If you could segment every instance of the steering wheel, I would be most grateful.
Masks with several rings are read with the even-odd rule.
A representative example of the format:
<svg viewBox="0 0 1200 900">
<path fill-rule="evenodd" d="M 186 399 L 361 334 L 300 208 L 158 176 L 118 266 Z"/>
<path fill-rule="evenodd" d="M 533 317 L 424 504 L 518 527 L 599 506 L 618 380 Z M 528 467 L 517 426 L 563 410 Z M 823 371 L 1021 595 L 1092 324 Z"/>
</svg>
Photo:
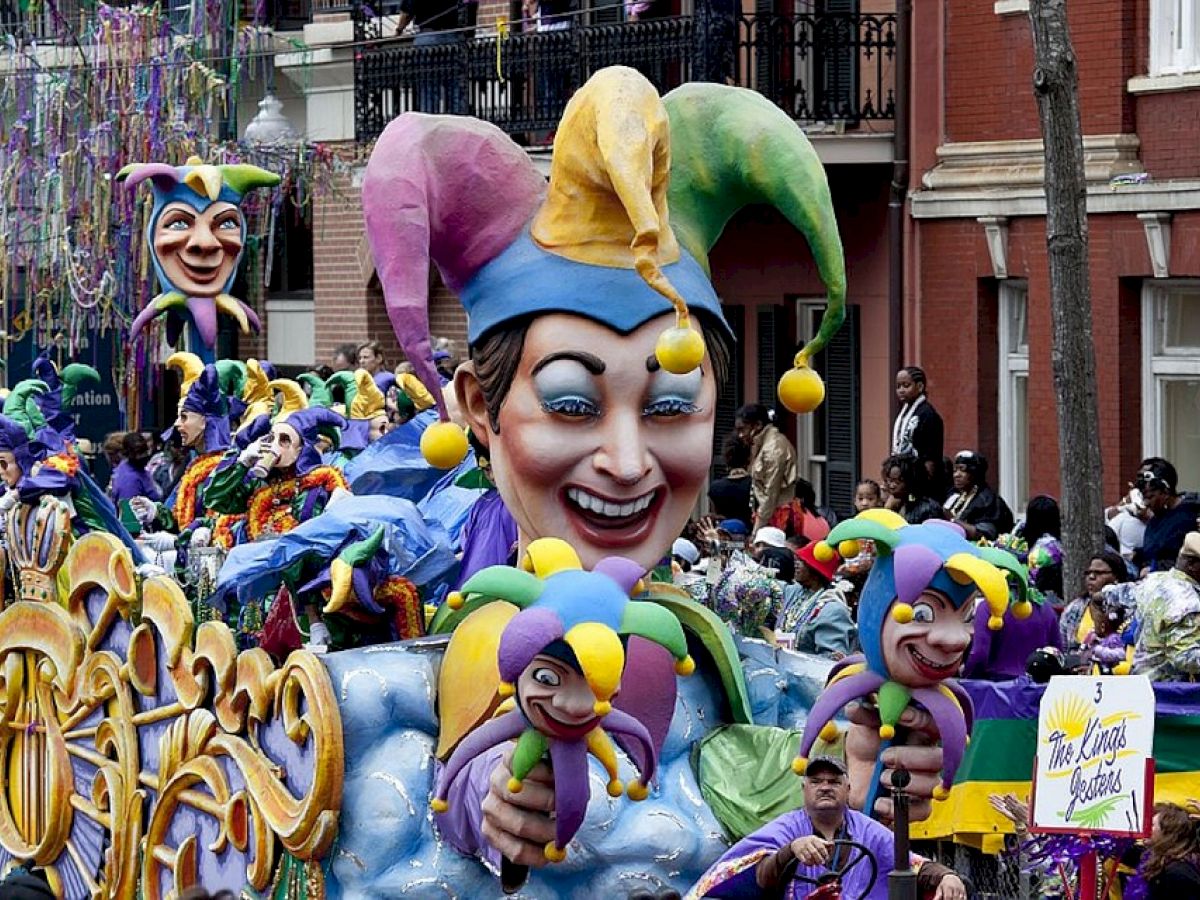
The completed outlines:
<svg viewBox="0 0 1200 900">
<path fill-rule="evenodd" d="M 832 883 L 840 883 L 847 872 L 865 861 L 869 864 L 870 875 L 866 886 L 855 900 L 863 900 L 870 895 L 878 879 L 878 865 L 869 848 L 862 844 L 851 840 L 840 839 L 832 842 L 834 849 L 833 856 L 836 860 L 838 846 L 843 846 L 849 849 L 849 855 L 839 868 L 824 873 L 814 878 L 797 872 L 798 860 L 793 860 L 793 870 L 790 874 L 793 879 L 803 883 L 822 886 Z"/>
</svg>

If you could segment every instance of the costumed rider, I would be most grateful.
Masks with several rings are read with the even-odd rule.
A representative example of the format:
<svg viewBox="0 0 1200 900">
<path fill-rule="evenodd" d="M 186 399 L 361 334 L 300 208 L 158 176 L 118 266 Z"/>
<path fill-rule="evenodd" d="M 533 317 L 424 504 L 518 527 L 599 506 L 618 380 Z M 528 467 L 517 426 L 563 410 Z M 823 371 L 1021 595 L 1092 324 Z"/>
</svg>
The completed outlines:
<svg viewBox="0 0 1200 900">
<path fill-rule="evenodd" d="M 142 309 L 131 326 L 131 342 L 154 317 L 166 316 L 166 343 L 175 347 L 185 324 L 191 324 L 198 339 L 194 345 L 207 363 L 213 361 L 219 311 L 234 318 L 243 333 L 262 328 L 256 314 L 249 306 L 227 294 L 234 283 L 246 240 L 246 223 L 240 205 L 250 189 L 278 186 L 281 177 L 250 164 L 210 165 L 193 156 L 182 167 L 159 163 L 138 163 L 125 166 L 116 176 L 133 188 L 148 179 L 153 189 L 153 206 L 147 222 L 146 237 L 161 292 Z"/>
<path fill-rule="evenodd" d="M 231 514 L 246 513 L 238 543 L 286 534 L 302 522 L 321 514 L 338 491 L 348 491 L 348 485 L 339 468 L 323 464 L 317 446 L 322 428 L 346 428 L 346 419 L 328 408 L 308 406 L 304 390 L 297 382 L 278 378 L 270 386 L 283 397 L 280 408 L 270 425 L 269 433 L 246 444 L 233 464 L 217 469 L 204 490 L 204 503 L 218 513 Z M 310 649 L 327 649 L 332 641 L 316 597 L 303 602 L 303 610 L 308 620 Z M 248 636 L 261 628 L 261 621 L 239 620 L 239 631 Z"/>
<path fill-rule="evenodd" d="M 7 524 L 10 511 L 19 506 L 30 512 L 48 498 L 53 498 L 61 504 L 73 538 L 94 530 L 111 533 L 131 549 L 136 564 L 144 565 L 145 559 L 139 547 L 119 520 L 116 509 L 88 473 L 71 439 L 67 439 L 48 424 L 38 401 L 50 391 L 41 380 L 31 379 L 17 383 L 5 400 L 0 425 L 0 474 L 6 489 L 0 500 L 0 518 Z M 57 397 L 47 407 L 54 410 L 59 402 Z"/>
<path fill-rule="evenodd" d="M 521 148 L 494 126 L 465 117 L 402 114 L 381 135 L 368 165 L 363 193 L 367 230 L 389 315 L 407 359 L 437 402 L 440 421 L 422 432 L 421 448 L 427 460 L 447 468 L 461 462 L 468 444 L 445 407 L 431 352 L 428 321 L 428 260 L 468 309 L 470 359 L 455 370 L 454 388 L 462 416 L 485 451 L 498 491 L 517 524 L 520 559 L 537 573 L 536 539 L 556 536 L 573 545 L 585 570 L 616 554 L 650 572 L 668 554 L 702 491 L 709 468 L 719 385 L 727 375 L 734 340 L 707 270 L 707 256 L 729 220 L 748 203 L 774 203 L 807 239 L 830 298 L 818 338 L 799 353 L 780 390 L 790 409 L 805 411 L 818 404 L 824 387 L 807 362 L 839 327 L 844 316 L 845 271 L 828 185 L 816 154 L 794 122 L 766 99 L 748 90 L 692 83 L 662 98 L 638 71 L 616 66 L 596 73 L 568 104 L 558 134 L 548 186 Z M 649 703 L 658 707 L 661 786 L 638 812 L 619 811 L 620 848 L 586 819 L 574 839 L 581 847 L 541 880 L 547 891 L 616 895 L 622 873 L 645 872 L 645 845 L 660 839 L 662 815 L 685 824 L 656 846 L 672 860 L 678 887 L 691 883 L 720 852 L 721 825 L 702 799 L 684 749 L 719 723 L 750 723 L 752 711 L 736 647 L 723 622 L 672 585 L 647 583 L 635 602 L 655 602 L 676 613 L 690 634 L 690 651 L 704 677 L 676 683 L 671 655 L 651 642 L 630 640 L 622 690 L 612 704 Z M 445 839 L 467 855 L 495 860 L 501 851 L 516 865 L 545 866 L 547 844 L 555 838 L 553 784 L 510 791 L 511 759 L 503 748 L 472 759 L 450 787 L 468 815 L 439 822 Z M 436 755 L 443 760 L 491 715 L 499 701 L 495 687 L 499 635 L 515 609 L 500 603 L 473 608 L 470 600 L 459 612 L 443 605 L 430 630 L 453 633 L 437 673 Z M 481 884 L 482 868 L 448 858 L 418 820 L 383 839 L 355 814 L 361 785 L 349 776 L 339 841 L 357 865 L 333 864 L 344 890 L 372 894 L 394 877 L 394 852 L 427 861 L 456 891 Z M 433 790 L 430 777 L 389 754 L 387 778 L 400 778 L 411 797 Z M 414 716 L 391 724 L 408 738 L 426 729 L 423 697 L 412 699 Z M 344 668 L 370 665 L 352 652 L 329 657 L 335 680 Z M 423 685 L 429 673 L 411 671 L 412 682 Z"/>
<path fill-rule="evenodd" d="M 390 373 L 382 372 L 373 376 L 365 369 L 360 368 L 353 372 L 343 371 L 334 373 L 327 382 L 327 386 L 335 386 L 343 391 L 346 425 L 341 431 L 340 444 L 337 450 L 327 454 L 329 464 L 340 468 L 389 431 L 392 427 L 387 413 L 385 392 L 379 385 L 380 379 L 395 381 Z"/>
<path fill-rule="evenodd" d="M 175 353 L 167 361 L 167 365 L 181 370 L 183 374 L 177 420 L 164 436 L 165 440 L 178 439 L 182 446 L 192 457 L 170 496 L 163 503 L 155 503 L 145 497 L 134 497 L 129 502 L 130 509 L 142 528 L 141 540 L 161 555 L 175 551 L 174 566 L 177 574 L 187 569 L 188 550 L 211 546 L 218 517 L 204 505 L 204 491 L 230 444 L 230 424 L 227 399 L 220 387 L 221 377 L 215 365 L 203 365 L 198 357 L 189 353 Z M 222 522 L 223 529 L 228 531 L 232 526 Z"/>
</svg>

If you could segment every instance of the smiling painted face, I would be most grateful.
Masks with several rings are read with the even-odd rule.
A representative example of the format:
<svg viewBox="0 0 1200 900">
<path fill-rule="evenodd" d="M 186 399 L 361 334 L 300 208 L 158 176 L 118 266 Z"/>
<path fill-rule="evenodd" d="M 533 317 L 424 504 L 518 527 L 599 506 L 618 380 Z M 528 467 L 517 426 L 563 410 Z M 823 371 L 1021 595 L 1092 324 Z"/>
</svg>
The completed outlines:
<svg viewBox="0 0 1200 900">
<path fill-rule="evenodd" d="M 223 292 L 236 267 L 243 245 L 241 212 L 235 205 L 225 202 L 212 203 L 202 213 L 185 202 L 172 202 L 162 209 L 155 225 L 153 243 L 155 255 L 171 287 L 189 296 L 212 297 Z"/>
<path fill-rule="evenodd" d="M 522 710 L 532 726 L 544 734 L 565 740 L 577 740 L 595 727 L 599 720 L 594 709 L 596 697 L 582 674 L 563 660 L 547 654 L 538 654 L 520 675 L 516 687 L 516 693 Z"/>
<path fill-rule="evenodd" d="M 468 366 L 460 367 L 456 387 L 473 432 L 487 442 L 493 477 L 519 528 L 522 547 L 538 537 L 559 537 L 573 544 L 588 569 L 607 556 L 621 554 L 651 569 L 666 553 L 686 522 L 705 481 L 711 457 L 716 388 L 711 360 L 687 375 L 673 375 L 659 368 L 654 356 L 655 340 L 673 319 L 661 315 L 623 338 L 604 326 L 576 316 L 558 314 L 539 317 L 528 328 L 519 365 L 499 413 L 497 433 L 490 428 L 478 383 Z"/>
<path fill-rule="evenodd" d="M 896 622 L 890 613 L 885 616 L 881 636 L 881 643 L 885 664 L 892 679 L 910 687 L 928 687 L 957 674 L 973 635 L 975 601 L 969 598 L 957 611 L 945 595 L 936 590 L 925 590 L 913 605 L 913 616 L 910 622 L 903 624 Z"/>
</svg>

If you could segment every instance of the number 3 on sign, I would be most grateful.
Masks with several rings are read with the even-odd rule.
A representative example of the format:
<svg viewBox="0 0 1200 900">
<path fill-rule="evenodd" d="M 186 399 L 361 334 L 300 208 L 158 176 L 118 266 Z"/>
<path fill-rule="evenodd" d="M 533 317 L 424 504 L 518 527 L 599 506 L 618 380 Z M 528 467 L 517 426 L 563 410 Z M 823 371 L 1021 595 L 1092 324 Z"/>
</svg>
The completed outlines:
<svg viewBox="0 0 1200 900">
<path fill-rule="evenodd" d="M 1099 704 L 1102 702 L 1102 694 L 1103 686 L 1102 682 L 1097 681 L 1095 686 L 1096 688 L 1096 692 L 1094 698 L 1094 703 Z"/>
</svg>

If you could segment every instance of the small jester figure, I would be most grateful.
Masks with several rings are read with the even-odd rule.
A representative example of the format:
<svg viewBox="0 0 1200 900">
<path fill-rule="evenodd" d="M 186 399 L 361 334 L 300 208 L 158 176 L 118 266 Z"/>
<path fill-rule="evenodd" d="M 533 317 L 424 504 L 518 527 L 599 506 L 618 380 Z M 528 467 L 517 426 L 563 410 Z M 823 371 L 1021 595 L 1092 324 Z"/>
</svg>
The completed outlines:
<svg viewBox="0 0 1200 900">
<path fill-rule="evenodd" d="M 218 311 L 234 317 L 243 333 L 262 327 L 252 308 L 229 295 L 240 262 L 246 238 L 246 225 L 240 205 L 248 190 L 280 184 L 280 176 L 249 164 L 209 165 L 191 156 L 182 167 L 159 163 L 127 164 L 116 177 L 134 187 L 149 178 L 153 191 L 153 205 L 145 232 L 161 291 L 135 318 L 129 335 L 132 341 L 153 318 L 167 315 L 167 342 L 174 345 L 188 320 L 200 341 L 194 342 L 207 362 L 214 358 Z"/>
<path fill-rule="evenodd" d="M 541 577 L 516 568 L 495 565 L 477 573 L 447 602 L 459 607 L 466 597 L 505 600 L 520 608 L 501 633 L 498 655 L 501 703 L 498 716 L 480 727 L 460 743 L 443 769 L 431 805 L 436 813 L 448 813 L 456 781 L 471 761 L 509 740 L 516 740 L 508 789 L 518 794 L 532 768 L 548 756 L 554 774 L 556 837 L 543 849 L 549 862 L 565 859 L 567 846 L 583 822 L 590 793 L 588 754 L 595 756 L 607 772 L 609 796 L 644 800 L 657 763 L 658 749 L 647 727 L 632 714 L 613 708 L 612 700 L 620 689 L 625 667 L 625 638 L 634 634 L 661 646 L 674 657 L 677 675 L 690 675 L 694 669 L 681 624 L 669 610 L 652 602 L 631 600 L 631 594 L 641 592 L 644 571 L 636 562 L 618 557 L 602 559 L 591 572 L 582 570 L 576 553 L 563 541 L 546 537 L 530 544 L 530 557 L 549 560 Z M 626 788 L 618 778 L 617 758 L 610 735 L 616 737 L 640 773 Z"/>
<path fill-rule="evenodd" d="M 309 408 L 303 388 L 296 382 L 286 379 L 275 379 L 269 386 L 284 398 L 267 434 L 246 444 L 233 464 L 219 467 L 204 490 L 204 502 L 216 512 L 231 515 L 245 513 L 245 521 L 234 535 L 234 543 L 248 542 L 288 533 L 302 522 L 321 514 L 335 491 L 349 489 L 341 470 L 322 464 L 317 445 L 322 428 L 344 428 L 347 420 L 331 410 L 320 407 Z M 314 600 L 304 605 L 309 619 L 312 646 L 328 647 L 331 635 L 321 618 L 320 609 Z M 245 626 L 253 631 L 256 623 L 250 622 Z"/>
<path fill-rule="evenodd" d="M 1009 552 L 969 544 L 959 526 L 938 520 L 911 527 L 893 512 L 871 509 L 835 527 L 815 551 L 818 559 L 848 558 L 858 555 L 860 538 L 875 542 L 876 560 L 862 592 L 858 615 L 863 658 L 849 657 L 811 708 L 793 769 L 803 775 L 809 754 L 818 737 L 833 739 L 836 729 L 831 720 L 846 704 L 858 698 L 876 698 L 880 720 L 880 757 L 865 810 L 873 810 L 884 751 L 895 737 L 900 717 L 910 703 L 918 704 L 931 714 L 941 738 L 943 753 L 941 776 L 933 797 L 946 797 L 968 741 L 972 711 L 969 698 L 952 679 L 962 665 L 973 631 L 976 592 L 984 595 L 979 614 L 987 614 L 989 628 L 999 630 L 1013 594 L 1016 598 L 1012 613 L 1020 619 L 1030 614 L 1026 570 Z"/>
</svg>

